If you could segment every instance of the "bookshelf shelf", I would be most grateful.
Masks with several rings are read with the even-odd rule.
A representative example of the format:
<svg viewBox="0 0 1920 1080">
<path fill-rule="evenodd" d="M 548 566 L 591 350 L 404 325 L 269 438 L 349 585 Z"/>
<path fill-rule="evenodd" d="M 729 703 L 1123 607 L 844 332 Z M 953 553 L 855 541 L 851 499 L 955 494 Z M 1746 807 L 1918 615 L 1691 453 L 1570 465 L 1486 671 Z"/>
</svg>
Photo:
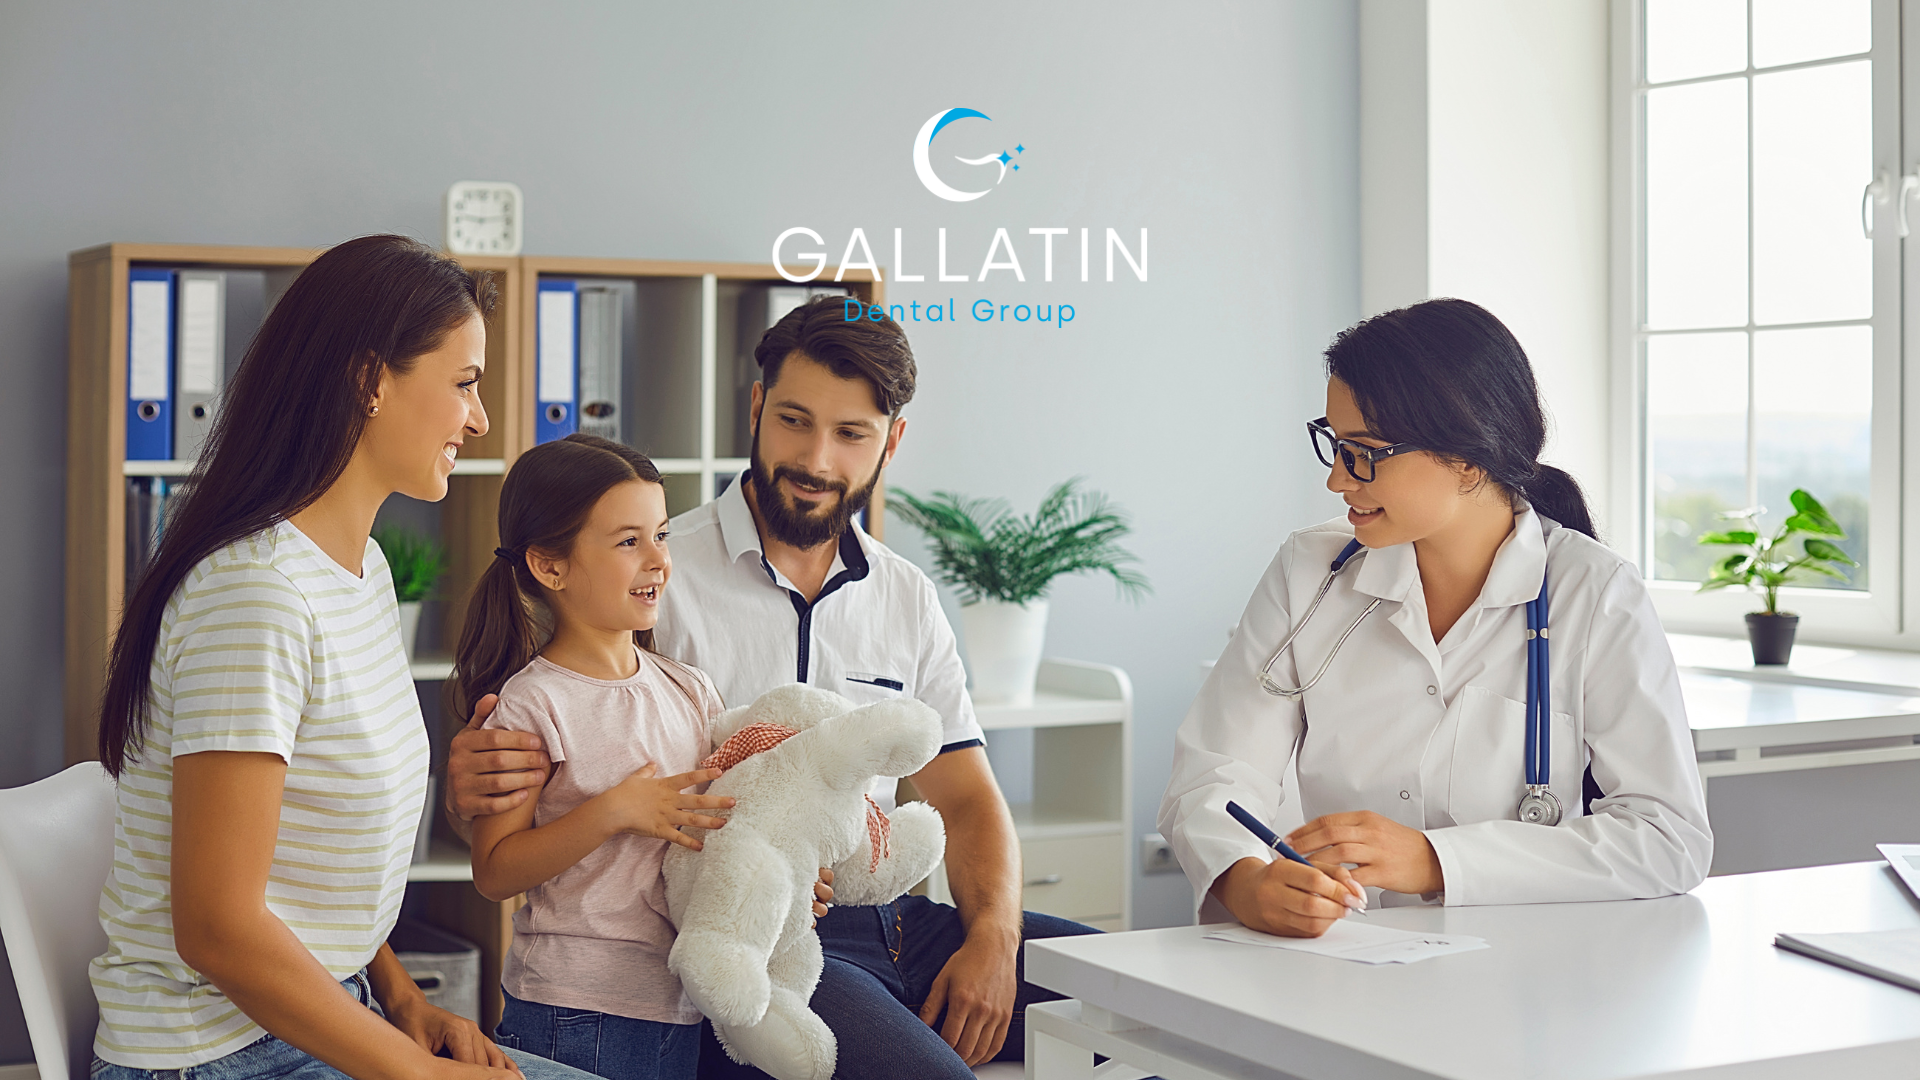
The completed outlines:
<svg viewBox="0 0 1920 1080">
<path fill-rule="evenodd" d="M 191 474 L 195 460 L 127 460 L 122 462 L 122 475 L 128 477 L 185 477 Z M 508 467 L 503 458 L 461 458 L 456 460 L 453 475 L 503 475 Z"/>
</svg>

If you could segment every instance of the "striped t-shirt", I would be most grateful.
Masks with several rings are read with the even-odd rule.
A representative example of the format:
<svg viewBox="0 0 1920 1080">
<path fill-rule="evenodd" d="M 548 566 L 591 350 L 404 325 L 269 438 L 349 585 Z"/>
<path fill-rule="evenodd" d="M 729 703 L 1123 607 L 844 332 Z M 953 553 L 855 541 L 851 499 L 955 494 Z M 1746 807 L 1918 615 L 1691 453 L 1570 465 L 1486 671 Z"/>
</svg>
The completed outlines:
<svg viewBox="0 0 1920 1080">
<path fill-rule="evenodd" d="M 209 982 L 181 961 L 172 941 L 170 848 L 173 760 L 206 751 L 269 752 L 288 762 L 266 905 L 337 979 L 353 974 L 371 959 L 396 921 L 428 776 L 429 745 L 399 633 L 397 603 L 388 567 L 376 544 L 368 542 L 360 579 L 340 567 L 294 526 L 284 521 L 208 556 L 189 573 L 165 607 L 152 665 L 148 739 L 119 779 L 113 865 L 99 905 L 109 951 L 91 963 L 90 976 L 101 1009 L 94 1050 L 106 1062 L 135 1068 L 176 1070 L 221 1058 L 266 1034 Z"/>
</svg>

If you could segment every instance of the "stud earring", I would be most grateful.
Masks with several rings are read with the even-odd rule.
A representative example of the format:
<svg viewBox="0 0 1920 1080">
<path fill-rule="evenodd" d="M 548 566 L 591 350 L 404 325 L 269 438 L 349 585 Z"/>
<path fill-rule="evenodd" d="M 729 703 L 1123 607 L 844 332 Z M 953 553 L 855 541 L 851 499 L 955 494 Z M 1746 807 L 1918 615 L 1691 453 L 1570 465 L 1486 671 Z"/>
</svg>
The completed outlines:
<svg viewBox="0 0 1920 1080">
<path fill-rule="evenodd" d="M 370 417 L 377 416 L 379 412 L 379 407 L 376 403 L 368 407 L 367 414 Z"/>
</svg>

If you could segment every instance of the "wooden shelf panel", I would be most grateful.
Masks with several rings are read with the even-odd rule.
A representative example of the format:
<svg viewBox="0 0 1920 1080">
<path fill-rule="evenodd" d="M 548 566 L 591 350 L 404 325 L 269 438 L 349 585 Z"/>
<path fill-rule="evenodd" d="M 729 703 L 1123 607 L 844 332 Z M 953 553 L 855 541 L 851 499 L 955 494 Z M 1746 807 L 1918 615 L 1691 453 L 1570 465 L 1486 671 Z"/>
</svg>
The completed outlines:
<svg viewBox="0 0 1920 1080">
<path fill-rule="evenodd" d="M 190 475 L 197 461 L 185 459 L 165 460 L 124 460 L 121 466 L 122 475 L 128 477 L 182 477 Z M 453 469 L 453 475 L 503 475 L 507 468 L 506 460 L 499 458 L 458 458 Z"/>
</svg>

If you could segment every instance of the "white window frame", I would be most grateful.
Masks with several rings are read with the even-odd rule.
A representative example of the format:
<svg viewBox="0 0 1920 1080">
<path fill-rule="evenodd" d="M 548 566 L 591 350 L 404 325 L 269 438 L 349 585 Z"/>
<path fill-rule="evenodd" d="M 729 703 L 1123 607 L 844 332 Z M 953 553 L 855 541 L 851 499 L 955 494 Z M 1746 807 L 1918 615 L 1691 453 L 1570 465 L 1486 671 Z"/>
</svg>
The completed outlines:
<svg viewBox="0 0 1920 1080">
<path fill-rule="evenodd" d="M 1871 514 L 1869 532 L 1871 575 L 1867 592 L 1787 587 L 1782 590 L 1780 608 L 1799 614 L 1802 640 L 1920 648 L 1920 572 L 1920 551 L 1909 546 L 1920 537 L 1920 434 L 1903 440 L 1904 416 L 1920 417 L 1920 408 L 1903 408 L 1904 396 L 1920 393 L 1920 380 L 1903 380 L 1903 337 L 1920 319 L 1902 319 L 1903 310 L 1920 298 L 1920 285 L 1902 295 L 1903 255 L 1907 280 L 1920 283 L 1920 196 L 1905 206 L 1914 244 L 1901 244 L 1895 198 L 1874 207 Z M 1642 0 L 1611 0 L 1611 288 L 1612 422 L 1611 543 L 1645 570 L 1651 562 L 1650 497 L 1646 484 L 1645 343 L 1645 105 Z M 1873 128 L 1875 173 L 1885 172 L 1898 194 L 1903 176 L 1920 174 L 1920 88 L 1901 96 L 1902 67 L 1920 56 L 1920 0 L 1872 0 Z M 1662 623 L 1671 631 L 1744 636 L 1744 614 L 1760 609 L 1757 595 L 1732 588 L 1704 594 L 1688 582 L 1646 581 Z M 1749 191 L 1749 277 L 1753 272 Z M 1777 524 L 1782 508 L 1774 507 L 1766 520 Z M 1746 330 L 1756 329 L 1750 303 Z M 1752 154 L 1750 105 L 1748 152 Z"/>
</svg>

